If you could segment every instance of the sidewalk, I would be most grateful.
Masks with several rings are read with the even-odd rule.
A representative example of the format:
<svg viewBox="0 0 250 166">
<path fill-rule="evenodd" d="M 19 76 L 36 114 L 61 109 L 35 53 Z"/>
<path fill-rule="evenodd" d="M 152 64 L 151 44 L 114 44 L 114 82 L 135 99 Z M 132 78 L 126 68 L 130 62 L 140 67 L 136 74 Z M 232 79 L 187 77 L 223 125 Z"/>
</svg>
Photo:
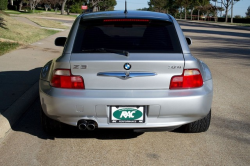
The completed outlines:
<svg viewBox="0 0 250 166">
<path fill-rule="evenodd" d="M 48 37 L 30 45 L 25 46 L 19 49 L 13 51 L 4 55 L 0 56 L 0 139 L 4 137 L 18 119 L 26 110 L 33 102 L 38 96 L 38 81 L 40 72 L 42 67 L 50 60 L 60 56 L 63 49 L 63 47 L 57 47 L 53 44 L 56 37 L 67 36 L 70 30 L 66 30 L 53 35 Z"/>
<path fill-rule="evenodd" d="M 215 26 L 223 28 L 235 29 L 244 30 L 249 30 L 250 32 L 250 26 L 242 26 L 232 25 L 228 23 L 229 24 L 218 23 L 214 22 L 213 24 L 213 22 L 199 21 L 195 20 L 194 22 L 194 20 L 190 21 L 192 20 L 177 19 L 178 22 L 186 22 L 190 23 L 208 25 Z"/>
<path fill-rule="evenodd" d="M 64 31 L 65 29 L 54 28 L 44 27 L 41 26 L 25 17 L 19 16 L 13 16 L 15 17 L 11 17 L 13 18 L 24 23 L 40 28 L 54 30 L 60 31 Z M 39 18 L 51 19 L 51 17 L 36 17 Z M 69 26 L 72 26 L 64 23 L 63 25 L 71 27 Z M 73 19 L 65 19 L 68 20 L 75 20 Z M 57 20 L 61 20 L 63 19 L 59 19 Z M 53 18 L 56 19 L 58 18 Z M 64 18 L 63 20 L 65 20 Z"/>
</svg>

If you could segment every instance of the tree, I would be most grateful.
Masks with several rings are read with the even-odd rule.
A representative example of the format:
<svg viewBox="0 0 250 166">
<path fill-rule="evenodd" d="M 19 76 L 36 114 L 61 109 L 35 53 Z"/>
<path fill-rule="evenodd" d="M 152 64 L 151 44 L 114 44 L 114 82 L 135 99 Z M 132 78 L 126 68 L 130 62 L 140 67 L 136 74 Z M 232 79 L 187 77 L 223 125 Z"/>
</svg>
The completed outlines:
<svg viewBox="0 0 250 166">
<path fill-rule="evenodd" d="M 245 13 L 247 18 L 250 18 L 250 6 L 249 6 L 246 13 Z"/>
<path fill-rule="evenodd" d="M 4 10 L 7 9 L 8 1 L 9 0 L 0 0 L 0 10 Z"/>
<path fill-rule="evenodd" d="M 194 7 L 198 12 L 198 21 L 200 16 L 200 11 L 202 10 L 204 6 L 209 4 L 209 0 L 193 0 L 192 3 L 191 7 Z M 192 18 L 193 10 L 192 12 L 191 10 L 191 20 Z"/>
<path fill-rule="evenodd" d="M 80 3 L 81 2 L 82 3 L 87 1 L 85 0 L 54 0 L 57 1 L 60 6 L 61 4 L 61 15 L 64 15 L 65 7 L 67 7 L 67 11 L 66 9 L 67 15 L 69 15 L 69 11 L 72 4 L 76 3 Z"/>
<path fill-rule="evenodd" d="M 60 2 L 57 0 L 41 0 L 40 3 L 41 4 L 43 4 L 45 8 L 46 12 L 49 8 L 51 8 L 52 5 L 55 7 L 56 4 Z"/>
<path fill-rule="evenodd" d="M 142 11 L 149 11 L 149 8 L 144 7 L 144 8 L 137 9 L 137 10 Z"/>
<path fill-rule="evenodd" d="M 228 18 L 228 12 L 231 8 L 232 10 L 231 19 L 233 19 L 233 5 L 239 1 L 241 0 L 221 0 L 222 5 L 225 7 L 225 14 L 226 18 L 225 16 L 225 22 L 227 22 Z M 233 2 L 236 1 L 235 3 Z M 232 23 L 232 20 L 231 21 Z"/>
<path fill-rule="evenodd" d="M 168 2 L 167 0 L 151 0 L 148 2 L 149 8 L 153 11 L 162 12 L 166 12 L 166 10 Z"/>
<path fill-rule="evenodd" d="M 93 9 L 93 13 L 94 12 L 100 11 L 100 7 L 97 5 L 101 2 L 105 0 L 90 0 L 90 4 L 92 9 Z"/>
<path fill-rule="evenodd" d="M 175 2 L 176 1 L 173 1 L 169 3 L 168 6 L 168 10 L 167 8 L 168 12 L 169 13 L 175 17 L 177 17 L 177 15 L 179 12 L 178 8 L 179 9 L 178 3 L 177 5 Z"/>
<path fill-rule="evenodd" d="M 192 21 L 193 13 L 194 9 L 198 6 L 200 5 L 200 0 L 191 0 L 190 8 L 191 10 L 191 19 Z"/>
<path fill-rule="evenodd" d="M 101 11 L 114 10 L 114 5 L 115 7 L 117 3 L 116 0 L 104 0 L 101 2 L 99 2 L 98 6 L 99 6 Z"/>
<path fill-rule="evenodd" d="M 179 6 L 182 6 L 184 8 L 185 12 L 185 21 L 187 18 L 187 9 L 191 4 L 192 0 L 177 0 L 177 3 L 181 5 Z"/>
<path fill-rule="evenodd" d="M 235 18 L 238 18 L 236 19 L 243 18 L 239 15 L 235 15 Z"/>
<path fill-rule="evenodd" d="M 29 2 L 31 10 L 35 10 L 35 8 L 40 1 L 41 0 L 29 0 Z"/>
<path fill-rule="evenodd" d="M 61 7 L 61 15 L 64 15 L 65 5 L 67 1 L 68 0 L 62 0 L 58 2 L 62 4 Z"/>
<path fill-rule="evenodd" d="M 28 5 L 29 1 L 30 0 L 17 0 L 17 2 L 19 5 L 18 11 L 21 11 L 22 9 L 23 3 L 27 3 Z"/>
</svg>

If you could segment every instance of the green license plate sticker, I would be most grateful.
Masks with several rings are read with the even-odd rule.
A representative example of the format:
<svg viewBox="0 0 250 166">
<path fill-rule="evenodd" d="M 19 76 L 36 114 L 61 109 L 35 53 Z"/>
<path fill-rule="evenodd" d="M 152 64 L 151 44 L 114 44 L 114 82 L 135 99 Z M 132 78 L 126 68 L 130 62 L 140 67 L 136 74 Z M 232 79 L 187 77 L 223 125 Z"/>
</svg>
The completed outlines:
<svg viewBox="0 0 250 166">
<path fill-rule="evenodd" d="M 110 114 L 111 112 L 111 123 L 144 123 L 145 118 L 144 113 L 144 107 L 116 107 L 112 106 L 111 109 Z"/>
</svg>

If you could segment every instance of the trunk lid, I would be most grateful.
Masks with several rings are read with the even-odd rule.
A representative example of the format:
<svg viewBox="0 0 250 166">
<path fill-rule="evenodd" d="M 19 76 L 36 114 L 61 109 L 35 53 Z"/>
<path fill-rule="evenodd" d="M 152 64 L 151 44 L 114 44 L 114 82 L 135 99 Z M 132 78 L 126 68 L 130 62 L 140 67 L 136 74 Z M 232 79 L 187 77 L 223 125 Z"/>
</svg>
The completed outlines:
<svg viewBox="0 0 250 166">
<path fill-rule="evenodd" d="M 179 53 L 132 53 L 127 57 L 121 54 L 111 53 L 73 53 L 71 56 L 71 71 L 73 75 L 79 75 L 83 77 L 85 85 L 85 89 L 121 89 L 139 90 L 148 89 L 169 89 L 170 79 L 175 75 L 181 75 L 184 67 L 184 63 L 183 54 Z M 131 68 L 130 70 L 125 70 L 124 66 L 126 63 L 130 64 Z"/>
</svg>

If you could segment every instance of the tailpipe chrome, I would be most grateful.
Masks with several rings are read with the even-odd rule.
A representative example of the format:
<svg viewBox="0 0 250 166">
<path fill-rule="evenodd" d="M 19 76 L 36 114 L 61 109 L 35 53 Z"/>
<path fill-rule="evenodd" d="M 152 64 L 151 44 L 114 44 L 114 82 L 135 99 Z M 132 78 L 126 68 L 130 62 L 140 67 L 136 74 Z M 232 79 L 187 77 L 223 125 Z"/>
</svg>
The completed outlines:
<svg viewBox="0 0 250 166">
<path fill-rule="evenodd" d="M 95 131 L 96 126 L 94 121 L 89 121 L 87 124 L 86 128 L 89 130 L 93 131 L 94 129 Z"/>
<path fill-rule="evenodd" d="M 78 128 L 81 130 L 86 130 L 87 128 L 87 121 L 83 120 L 80 120 L 78 123 Z"/>
</svg>

